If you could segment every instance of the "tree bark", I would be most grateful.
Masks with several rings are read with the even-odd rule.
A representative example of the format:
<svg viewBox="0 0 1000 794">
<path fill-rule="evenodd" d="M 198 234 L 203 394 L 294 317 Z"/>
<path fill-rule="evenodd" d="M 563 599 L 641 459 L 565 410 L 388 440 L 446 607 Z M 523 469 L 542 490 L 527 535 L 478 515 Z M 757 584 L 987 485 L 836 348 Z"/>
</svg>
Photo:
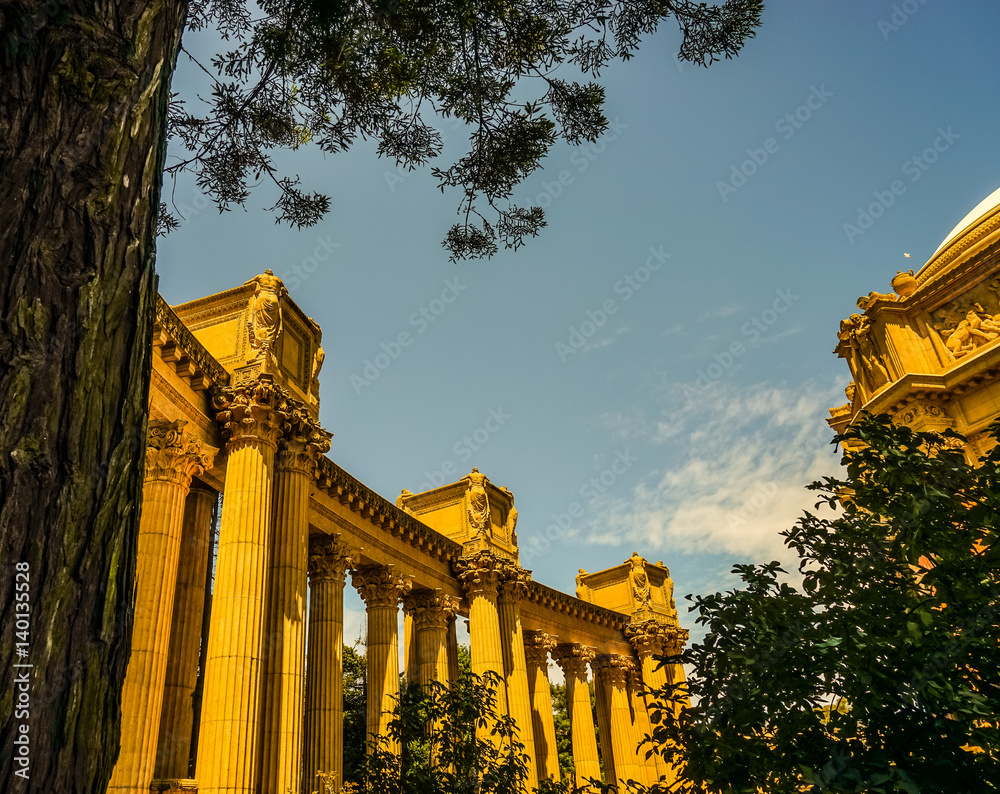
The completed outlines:
<svg viewBox="0 0 1000 794">
<path fill-rule="evenodd" d="M 154 235 L 164 156 L 169 86 L 186 14 L 185 0 L 0 3 L 0 514 L 0 789 L 21 792 L 104 792 L 119 750 L 121 692 L 130 646 L 138 520 L 144 464 L 155 286 Z M 28 569 L 29 635 L 17 635 L 16 565 Z M 26 725 L 29 739 L 27 779 L 23 779 L 16 741 Z M 16 676 L 27 670 L 27 715 Z"/>
</svg>

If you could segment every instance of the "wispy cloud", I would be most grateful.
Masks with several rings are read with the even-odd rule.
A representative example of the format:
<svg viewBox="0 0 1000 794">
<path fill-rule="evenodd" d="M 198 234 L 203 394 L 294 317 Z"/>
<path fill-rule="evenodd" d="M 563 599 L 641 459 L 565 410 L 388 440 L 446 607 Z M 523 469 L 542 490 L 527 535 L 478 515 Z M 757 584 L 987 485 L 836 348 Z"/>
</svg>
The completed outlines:
<svg viewBox="0 0 1000 794">
<path fill-rule="evenodd" d="M 651 444 L 670 443 L 671 449 L 680 454 L 680 462 L 667 469 L 650 472 L 627 496 L 608 503 L 594 516 L 584 537 L 591 543 L 614 545 L 630 542 L 649 553 L 672 552 L 723 554 L 758 561 L 791 558 L 778 533 L 792 525 L 804 509 L 812 509 L 816 498 L 802 486 L 822 476 L 835 473 L 838 459 L 829 444 L 831 432 L 824 422 L 828 407 L 838 400 L 839 386 L 823 388 L 811 383 L 797 388 L 761 384 L 742 391 L 719 384 L 707 393 L 678 403 L 675 392 L 672 409 L 649 421 L 636 412 L 602 417 L 604 425 L 620 436 L 642 439 Z"/>
</svg>

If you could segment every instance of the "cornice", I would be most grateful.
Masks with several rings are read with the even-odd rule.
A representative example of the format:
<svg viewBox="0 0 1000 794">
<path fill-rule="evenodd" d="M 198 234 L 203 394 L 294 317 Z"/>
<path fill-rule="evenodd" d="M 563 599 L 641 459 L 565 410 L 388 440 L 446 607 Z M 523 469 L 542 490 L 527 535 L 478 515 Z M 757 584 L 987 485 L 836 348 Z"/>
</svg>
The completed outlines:
<svg viewBox="0 0 1000 794">
<path fill-rule="evenodd" d="M 968 252 L 974 246 L 986 237 L 1000 228 L 1000 207 L 996 207 L 989 216 L 976 222 L 974 226 L 968 228 L 954 239 L 942 250 L 933 255 L 924 266 L 916 275 L 919 291 L 945 273 L 947 266 Z"/>
<path fill-rule="evenodd" d="M 556 612 L 581 618 L 597 625 L 605 626 L 622 631 L 629 623 L 630 619 L 628 615 L 584 601 L 532 580 L 528 585 L 526 599 Z"/>
<path fill-rule="evenodd" d="M 462 555 L 462 545 L 437 532 L 394 505 L 349 474 L 327 457 L 323 456 L 319 459 L 318 476 L 318 487 L 362 518 L 395 536 L 422 552 L 444 561 L 452 562 Z"/>
<path fill-rule="evenodd" d="M 229 384 L 229 374 L 195 337 L 164 299 L 158 294 L 156 306 L 153 342 L 154 348 L 162 360 L 170 364 L 179 376 L 187 380 L 195 391 L 202 391 L 214 386 L 223 387 Z"/>
</svg>

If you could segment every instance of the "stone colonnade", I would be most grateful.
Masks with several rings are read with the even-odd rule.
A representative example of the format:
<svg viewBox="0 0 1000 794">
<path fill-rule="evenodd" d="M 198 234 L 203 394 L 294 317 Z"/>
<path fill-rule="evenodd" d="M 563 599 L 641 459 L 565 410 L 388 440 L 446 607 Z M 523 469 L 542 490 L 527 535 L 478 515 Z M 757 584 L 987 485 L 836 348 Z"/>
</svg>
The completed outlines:
<svg viewBox="0 0 1000 794">
<path fill-rule="evenodd" d="M 225 502 L 219 529 L 210 625 L 203 625 L 215 492 L 191 481 L 212 467 L 217 451 L 187 436 L 183 422 L 150 422 L 141 524 L 133 649 L 123 693 L 122 749 L 108 790 L 117 794 L 194 790 L 207 794 L 297 794 L 323 790 L 316 771 L 331 774 L 338 792 L 343 781 L 343 594 L 348 572 L 367 609 L 367 721 L 372 738 L 383 737 L 399 686 L 397 625 L 401 604 L 407 620 L 407 679 L 422 684 L 453 681 L 459 673 L 455 621 L 464 603 L 469 619 L 472 671 L 497 681 L 496 713 L 512 717 L 527 759 L 529 789 L 560 775 L 548 676 L 550 654 L 565 674 L 577 786 L 591 779 L 635 779 L 648 784 L 671 773 L 657 756 L 649 759 L 637 747 L 650 728 L 642 685 L 656 688 L 682 672 L 656 668 L 654 655 L 676 650 L 658 624 L 633 624 L 628 631 L 636 656 L 609 653 L 522 627 L 521 607 L 532 586 L 530 574 L 511 559 L 484 550 L 454 560 L 457 585 L 465 599 L 415 585 L 412 577 L 390 565 L 362 564 L 358 549 L 336 536 L 309 537 L 309 502 L 320 455 L 328 449 L 330 436 L 266 374 L 217 392 L 215 405 L 226 446 Z M 592 714 L 588 667 L 594 672 L 597 725 Z M 200 722 L 196 723 L 194 696 L 201 664 Z M 195 734 L 197 742 L 193 781 L 190 767 Z"/>
</svg>

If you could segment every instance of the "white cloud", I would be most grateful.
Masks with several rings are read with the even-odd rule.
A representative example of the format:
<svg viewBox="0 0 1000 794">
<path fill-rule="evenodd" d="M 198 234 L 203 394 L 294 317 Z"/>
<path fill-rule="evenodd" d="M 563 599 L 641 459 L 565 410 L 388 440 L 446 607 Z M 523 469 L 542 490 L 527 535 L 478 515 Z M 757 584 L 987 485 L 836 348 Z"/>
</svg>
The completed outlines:
<svg viewBox="0 0 1000 794">
<path fill-rule="evenodd" d="M 650 472 L 628 494 L 603 506 L 590 522 L 588 542 L 620 546 L 624 543 L 641 547 L 648 553 L 726 554 L 759 562 L 777 559 L 789 562 L 794 556 L 784 547 L 779 532 L 792 526 L 804 508 L 812 510 L 817 497 L 803 485 L 835 472 L 839 461 L 829 442 L 833 435 L 824 420 L 828 407 L 837 402 L 840 387 L 821 388 L 812 383 L 796 388 L 763 384 L 739 391 L 720 382 L 649 422 L 632 414 L 605 418 L 606 426 L 653 444 L 667 443 L 679 462 L 668 469 Z"/>
</svg>

